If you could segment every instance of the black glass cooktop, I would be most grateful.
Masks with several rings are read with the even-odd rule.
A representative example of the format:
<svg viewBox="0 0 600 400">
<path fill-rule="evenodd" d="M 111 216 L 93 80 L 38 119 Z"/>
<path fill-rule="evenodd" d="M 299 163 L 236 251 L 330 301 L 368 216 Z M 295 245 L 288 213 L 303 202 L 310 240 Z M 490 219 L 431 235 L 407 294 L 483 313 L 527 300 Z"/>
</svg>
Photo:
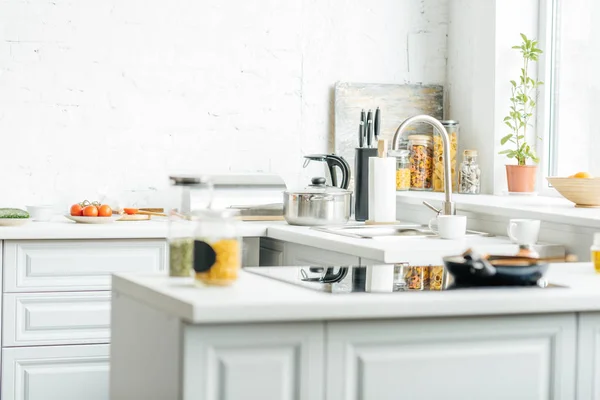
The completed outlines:
<svg viewBox="0 0 600 400">
<path fill-rule="evenodd" d="M 335 294 L 365 292 L 383 293 L 404 292 L 432 292 L 463 289 L 531 288 L 538 289 L 566 287 L 549 283 L 543 279 L 538 281 L 536 285 L 524 286 L 459 286 L 454 283 L 452 277 L 440 266 L 417 267 L 405 265 L 367 267 L 361 266 L 327 267 L 318 266 L 294 267 L 244 267 L 245 271 L 313 290 Z"/>
</svg>

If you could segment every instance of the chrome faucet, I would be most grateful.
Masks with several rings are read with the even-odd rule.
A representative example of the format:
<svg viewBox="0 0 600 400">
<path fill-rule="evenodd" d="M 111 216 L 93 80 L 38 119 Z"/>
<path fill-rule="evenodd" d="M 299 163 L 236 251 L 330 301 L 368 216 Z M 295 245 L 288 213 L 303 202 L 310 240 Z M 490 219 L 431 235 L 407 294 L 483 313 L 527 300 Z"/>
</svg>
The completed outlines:
<svg viewBox="0 0 600 400">
<path fill-rule="evenodd" d="M 452 193 L 451 162 L 449 155 L 450 155 L 450 141 L 449 136 L 445 128 L 440 121 L 433 117 L 428 115 L 418 115 L 406 119 L 397 129 L 394 135 L 392 145 L 392 150 L 398 150 L 400 139 L 409 126 L 415 123 L 427 123 L 435 128 L 441 136 L 443 144 L 444 179 L 444 186 L 445 200 L 443 203 L 443 214 L 448 215 L 452 215 L 456 214 L 455 204 L 451 200 Z"/>
</svg>

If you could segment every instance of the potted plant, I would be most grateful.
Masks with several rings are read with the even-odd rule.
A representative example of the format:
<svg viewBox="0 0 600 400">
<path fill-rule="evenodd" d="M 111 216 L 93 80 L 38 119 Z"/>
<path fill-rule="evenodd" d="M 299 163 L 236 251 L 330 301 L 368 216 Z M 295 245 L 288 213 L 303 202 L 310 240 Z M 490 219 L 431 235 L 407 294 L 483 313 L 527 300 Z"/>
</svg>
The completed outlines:
<svg viewBox="0 0 600 400">
<path fill-rule="evenodd" d="M 519 50 L 523 59 L 523 67 L 518 81 L 511 80 L 510 113 L 504 118 L 504 122 L 511 132 L 501 139 L 501 146 L 509 143 L 511 148 L 500 151 L 499 154 L 505 155 L 510 159 L 516 159 L 517 165 L 506 165 L 508 192 L 534 192 L 537 172 L 537 164 L 539 160 L 534 149 L 528 142 L 527 129 L 533 125 L 529 122 L 534 115 L 537 103 L 538 87 L 544 83 L 531 77 L 530 64 L 537 62 L 542 50 L 537 47 L 538 41 L 529 39 L 521 33 L 522 43 L 511 48 Z M 528 160 L 532 161 L 534 165 L 527 165 Z"/>
</svg>

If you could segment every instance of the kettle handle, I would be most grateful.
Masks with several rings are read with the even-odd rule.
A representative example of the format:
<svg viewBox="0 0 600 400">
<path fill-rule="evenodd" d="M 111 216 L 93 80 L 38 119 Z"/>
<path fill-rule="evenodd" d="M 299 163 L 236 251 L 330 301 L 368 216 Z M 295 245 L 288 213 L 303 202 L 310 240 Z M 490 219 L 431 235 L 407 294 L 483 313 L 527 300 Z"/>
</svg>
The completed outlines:
<svg viewBox="0 0 600 400">
<path fill-rule="evenodd" d="M 350 167 L 347 161 L 343 157 L 331 154 L 326 156 L 325 159 L 328 165 L 329 170 L 331 177 L 332 185 L 344 189 L 348 189 L 350 181 Z M 338 186 L 337 177 L 334 170 L 335 166 L 339 168 L 342 175 L 341 182 Z"/>
</svg>

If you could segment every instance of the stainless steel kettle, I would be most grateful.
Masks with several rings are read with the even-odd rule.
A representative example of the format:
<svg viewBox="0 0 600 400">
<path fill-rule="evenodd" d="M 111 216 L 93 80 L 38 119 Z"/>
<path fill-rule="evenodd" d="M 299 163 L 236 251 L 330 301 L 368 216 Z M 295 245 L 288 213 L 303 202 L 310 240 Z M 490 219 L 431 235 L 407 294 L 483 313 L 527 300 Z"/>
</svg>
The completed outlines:
<svg viewBox="0 0 600 400">
<path fill-rule="evenodd" d="M 304 167 L 305 167 L 312 161 L 326 162 L 328 167 L 329 172 L 331 179 L 331 186 L 338 187 L 342 189 L 348 189 L 350 181 L 350 167 L 347 161 L 343 157 L 332 154 L 316 154 L 312 155 L 307 155 L 303 157 L 305 158 Z M 339 168 L 341 175 L 341 180 L 338 185 L 338 177 L 334 169 Z"/>
</svg>

